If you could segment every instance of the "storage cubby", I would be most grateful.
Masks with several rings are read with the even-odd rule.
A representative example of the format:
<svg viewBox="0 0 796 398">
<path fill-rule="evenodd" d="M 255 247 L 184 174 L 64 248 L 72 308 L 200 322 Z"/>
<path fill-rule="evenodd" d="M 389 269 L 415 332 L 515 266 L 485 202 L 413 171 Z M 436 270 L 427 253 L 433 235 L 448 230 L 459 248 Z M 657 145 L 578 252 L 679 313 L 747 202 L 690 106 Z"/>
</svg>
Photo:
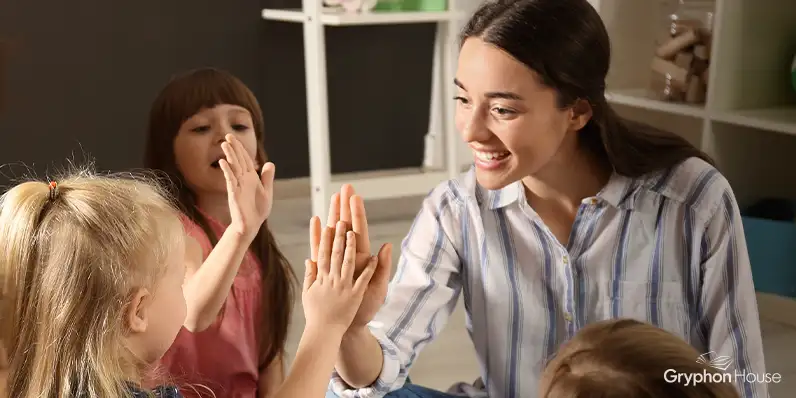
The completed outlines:
<svg viewBox="0 0 796 398">
<path fill-rule="evenodd" d="M 743 223 L 757 291 L 796 298 L 796 269 L 792 265 L 796 250 L 796 168 L 792 166 L 792 158 L 796 156 L 796 91 L 791 83 L 791 66 L 796 55 L 796 1 L 768 0 L 715 0 L 710 53 L 710 66 L 704 105 L 662 101 L 652 95 L 650 66 L 665 19 L 668 0 L 590 0 L 604 20 L 612 41 L 612 62 L 607 84 L 606 96 L 621 116 L 682 135 L 714 158 L 719 169 L 730 182 L 743 213 Z M 779 200 L 753 210 L 748 208 L 763 199 Z"/>
</svg>

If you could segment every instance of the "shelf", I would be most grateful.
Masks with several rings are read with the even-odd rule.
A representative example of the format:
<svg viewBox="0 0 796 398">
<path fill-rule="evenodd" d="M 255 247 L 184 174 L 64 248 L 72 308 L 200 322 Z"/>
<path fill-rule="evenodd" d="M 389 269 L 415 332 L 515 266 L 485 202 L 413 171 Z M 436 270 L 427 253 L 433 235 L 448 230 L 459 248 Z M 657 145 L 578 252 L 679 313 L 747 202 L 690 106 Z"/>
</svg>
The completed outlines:
<svg viewBox="0 0 796 398">
<path fill-rule="evenodd" d="M 433 171 L 429 172 L 415 171 L 411 173 L 396 174 L 400 171 L 393 173 L 383 172 L 365 173 L 359 177 L 343 175 L 334 175 L 329 186 L 330 192 L 339 192 L 342 184 L 350 184 L 354 186 L 358 195 L 365 199 L 373 200 L 399 197 L 418 196 L 425 196 L 438 185 L 449 178 L 449 174 L 444 171 Z"/>
<path fill-rule="evenodd" d="M 617 104 L 633 107 L 664 112 L 677 115 L 696 117 L 704 117 L 706 113 L 703 105 L 690 104 L 664 101 L 654 98 L 648 90 L 644 89 L 625 89 L 621 90 L 611 90 L 605 94 L 608 101 Z"/>
<path fill-rule="evenodd" d="M 419 23 L 427 23 L 448 22 L 456 20 L 461 14 L 449 11 L 437 12 L 377 12 L 357 13 L 335 12 L 325 11 L 322 15 L 321 20 L 324 25 L 333 26 L 376 25 L 410 24 Z M 300 10 L 274 9 L 262 9 L 262 18 L 269 20 L 301 23 L 310 19 L 309 15 Z"/>
<path fill-rule="evenodd" d="M 759 129 L 787 134 L 796 135 L 796 106 L 783 107 L 749 110 L 726 111 L 712 115 L 712 119 L 721 122 Z"/>
</svg>

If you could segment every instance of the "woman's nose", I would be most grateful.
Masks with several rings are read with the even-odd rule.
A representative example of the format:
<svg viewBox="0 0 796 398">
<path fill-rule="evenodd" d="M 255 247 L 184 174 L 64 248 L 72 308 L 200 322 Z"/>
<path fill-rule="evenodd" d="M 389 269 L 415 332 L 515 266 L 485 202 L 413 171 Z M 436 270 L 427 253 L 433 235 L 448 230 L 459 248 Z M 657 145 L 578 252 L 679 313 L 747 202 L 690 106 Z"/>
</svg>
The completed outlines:
<svg viewBox="0 0 796 398">
<path fill-rule="evenodd" d="M 483 118 L 478 111 L 469 113 L 464 121 L 464 124 L 461 130 L 462 135 L 465 142 L 471 142 L 484 141 L 489 138 L 490 133 Z"/>
</svg>

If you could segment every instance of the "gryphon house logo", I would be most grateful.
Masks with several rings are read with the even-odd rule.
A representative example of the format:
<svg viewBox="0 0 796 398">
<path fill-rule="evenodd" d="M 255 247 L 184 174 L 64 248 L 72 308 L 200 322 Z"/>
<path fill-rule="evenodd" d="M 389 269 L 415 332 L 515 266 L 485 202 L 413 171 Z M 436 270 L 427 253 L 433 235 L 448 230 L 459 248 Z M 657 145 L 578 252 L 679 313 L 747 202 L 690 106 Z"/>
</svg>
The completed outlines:
<svg viewBox="0 0 796 398">
<path fill-rule="evenodd" d="M 722 371 L 726 371 L 732 363 L 731 357 L 727 356 L 717 356 L 715 351 L 710 351 L 699 356 L 696 361 L 698 363 L 705 364 Z"/>
</svg>

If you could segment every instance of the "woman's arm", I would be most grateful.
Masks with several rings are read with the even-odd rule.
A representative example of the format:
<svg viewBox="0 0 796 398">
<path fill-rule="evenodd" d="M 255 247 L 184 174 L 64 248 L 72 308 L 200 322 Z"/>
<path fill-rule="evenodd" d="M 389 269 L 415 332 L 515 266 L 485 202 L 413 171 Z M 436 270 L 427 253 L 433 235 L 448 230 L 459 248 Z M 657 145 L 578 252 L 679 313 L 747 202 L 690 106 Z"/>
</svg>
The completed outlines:
<svg viewBox="0 0 796 398">
<path fill-rule="evenodd" d="M 332 385 L 338 395 L 351 388 L 361 388 L 361 396 L 382 395 L 402 387 L 408 374 L 410 363 L 428 343 L 432 341 L 444 326 L 457 301 L 461 288 L 460 271 L 460 261 L 455 248 L 461 244 L 460 218 L 462 202 L 452 192 L 449 184 L 442 184 L 425 199 L 412 227 L 404 242 L 395 278 L 391 283 L 387 299 L 368 328 L 352 329 L 343 337 Z"/>
<path fill-rule="evenodd" d="M 709 220 L 703 237 L 702 270 L 703 274 L 701 315 L 702 330 L 706 331 L 709 350 L 723 356 L 729 356 L 734 362 L 734 366 L 728 372 L 753 373 L 762 377 L 765 372 L 763 349 L 756 296 L 739 209 L 728 183 L 722 178 L 723 188 L 712 216 Z M 741 377 L 736 379 L 742 398 L 768 397 L 766 383 L 744 383 Z"/>
<path fill-rule="evenodd" d="M 184 286 L 184 293 L 187 309 L 187 314 L 184 325 L 190 332 L 197 332 L 206 329 L 216 320 L 229 292 L 240 265 L 248 249 L 250 241 L 241 235 L 227 230 L 222 236 L 204 261 L 202 247 L 196 239 L 189 236 L 186 243 L 186 278 Z"/>
</svg>

